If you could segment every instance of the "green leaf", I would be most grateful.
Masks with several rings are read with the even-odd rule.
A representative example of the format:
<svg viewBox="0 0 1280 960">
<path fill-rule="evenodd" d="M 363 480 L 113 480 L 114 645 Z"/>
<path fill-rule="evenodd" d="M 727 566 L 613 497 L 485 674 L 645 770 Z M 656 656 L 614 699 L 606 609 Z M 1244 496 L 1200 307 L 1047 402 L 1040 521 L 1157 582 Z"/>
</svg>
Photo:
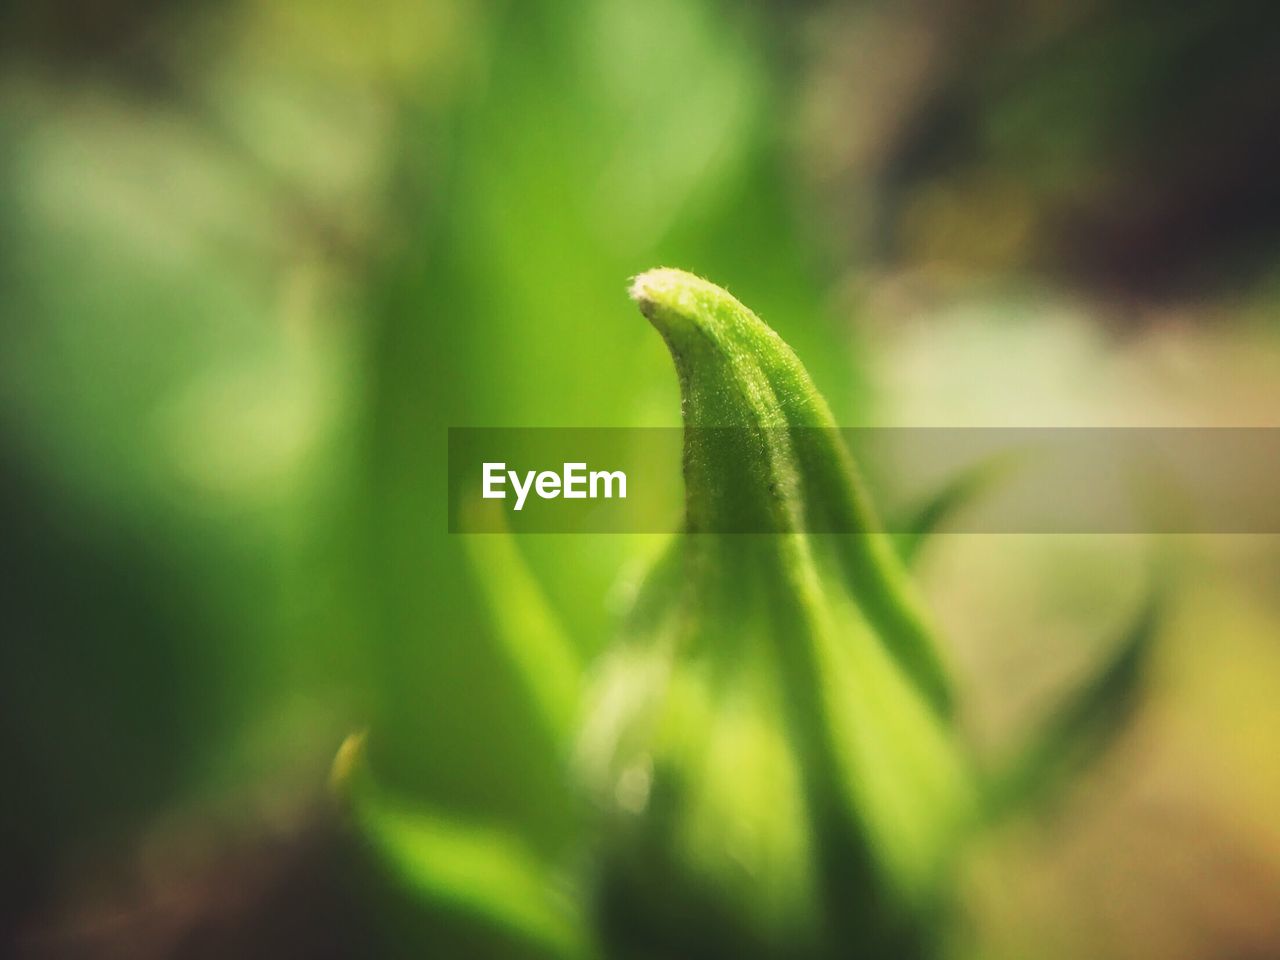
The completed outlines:
<svg viewBox="0 0 1280 960">
<path fill-rule="evenodd" d="M 824 538 L 858 597 L 862 611 L 895 657 L 935 708 L 946 714 L 951 708 L 950 682 L 915 593 L 889 539 L 882 534 L 853 463 L 839 435 L 834 418 L 797 357 L 774 331 L 723 289 L 681 270 L 658 269 L 636 277 L 630 293 L 668 344 L 680 380 L 686 433 L 686 514 L 688 530 L 743 530 L 796 533 L 809 529 L 836 529 L 856 534 Z"/>
<path fill-rule="evenodd" d="M 881 530 L 829 409 L 796 357 L 778 335 L 724 289 L 684 271 L 661 269 L 637 276 L 630 294 L 668 344 L 680 382 L 686 429 L 685 477 L 687 530 L 800 532 L 811 528 L 860 532 L 823 539 L 859 598 L 860 608 L 901 665 L 937 709 L 946 714 L 951 707 L 950 681 L 909 579 Z"/>
<path fill-rule="evenodd" d="M 830 271 L 789 187 L 790 151 L 768 116 L 785 105 L 784 63 L 769 56 L 785 47 L 781 11 L 734 9 L 704 0 L 534 0 L 523 4 L 447 4 L 449 29 L 431 43 L 458 72 L 451 83 L 422 82 L 381 117 L 390 147 L 383 220 L 375 225 L 374 267 L 363 284 L 370 317 L 352 327 L 371 339 L 356 355 L 369 363 L 365 490 L 370 547 L 358 566 L 371 585 L 372 624 L 358 646 L 375 672 L 379 771 L 432 800 L 518 815 L 561 825 L 545 812 L 553 789 L 501 793 L 493 783 L 547 777 L 541 731 L 507 681 L 490 632 L 491 618 L 466 560 L 462 538 L 444 534 L 445 429 L 452 426 L 569 426 L 614 428 L 654 422 L 654 410 L 676 411 L 664 356 L 618 290 L 618 279 L 668 257 L 747 274 L 755 294 L 795 322 L 786 332 L 839 375 L 824 380 L 834 390 L 857 383 L 835 319 L 819 314 Z M 520 538 L 521 554 L 580 650 L 598 652 L 614 625 L 604 596 L 639 542 L 634 536 Z M 469 722 L 483 708 L 486 724 Z"/>
<path fill-rule="evenodd" d="M 494 625 L 493 633 L 504 656 L 512 663 L 539 716 L 554 739 L 563 744 L 570 744 L 581 701 L 582 667 L 577 651 L 565 634 L 518 549 L 513 535 L 505 531 L 463 536 L 466 554 Z"/>
<path fill-rule="evenodd" d="M 945 714 L 949 701 L 946 676 L 899 558 L 878 526 L 828 409 L 793 352 L 759 319 L 722 289 L 680 270 L 657 270 L 636 278 L 631 294 L 667 342 L 679 376 L 685 424 L 686 527 L 640 592 L 634 616 L 600 668 L 580 749 L 581 769 L 604 817 L 602 905 L 607 929 L 624 930 L 654 955 L 796 956 L 840 954 L 852 937 L 872 956 L 911 956 L 933 933 L 912 919 L 934 902 L 974 802 L 969 772 Z M 812 533 L 810 528 L 859 531 L 841 535 Z"/>
<path fill-rule="evenodd" d="M 1154 586 L 1110 654 L 1087 680 L 1050 714 L 1037 733 L 1027 741 L 1014 758 L 990 780 L 987 800 L 988 816 L 993 819 L 1040 806 L 1060 794 L 1072 781 L 1100 759 L 1128 728 L 1128 722 L 1140 704 L 1151 655 L 1166 604 L 1166 587 Z"/>
<path fill-rule="evenodd" d="M 363 760 L 363 735 L 355 735 L 345 741 L 334 762 L 333 785 L 347 803 L 358 830 L 391 875 L 412 895 L 438 908 L 454 911 L 528 945 L 549 956 L 577 960 L 595 956 L 573 889 L 509 830 L 494 826 L 464 823 L 411 804 L 378 786 Z"/>
<path fill-rule="evenodd" d="M 979 498 L 1007 475 L 1015 462 L 1008 457 L 1002 456 L 983 461 L 958 474 L 927 499 L 900 525 L 901 531 L 895 538 L 899 554 L 906 565 L 912 566 L 918 558 L 923 546 L 958 513 Z"/>
</svg>

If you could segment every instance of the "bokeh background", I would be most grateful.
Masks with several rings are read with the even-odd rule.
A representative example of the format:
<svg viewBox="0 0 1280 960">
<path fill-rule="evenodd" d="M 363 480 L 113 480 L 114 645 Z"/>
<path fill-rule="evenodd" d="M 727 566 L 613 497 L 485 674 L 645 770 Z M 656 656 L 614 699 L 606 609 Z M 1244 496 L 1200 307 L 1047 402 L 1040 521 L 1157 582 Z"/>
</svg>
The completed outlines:
<svg viewBox="0 0 1280 960">
<path fill-rule="evenodd" d="M 371 728 L 370 761 L 386 781 L 435 809 L 511 826 L 536 849 L 554 849 L 573 828 L 559 762 L 499 644 L 485 592 L 500 577 L 445 531 L 445 427 L 676 425 L 676 385 L 662 346 L 625 297 L 627 277 L 656 264 L 680 265 L 727 285 L 786 337 L 848 426 L 1280 425 L 1280 9 L 1268 2 L 827 2 L 271 0 L 5 0 L 0 9 L 0 793 L 0 934 L 10 953 L 36 957 L 515 956 L 513 946 L 446 911 L 410 903 L 349 848 L 324 786 L 332 756 L 349 731 Z M 1177 584 L 1141 701 L 1111 752 L 1046 820 L 993 835 L 965 874 L 965 897 L 979 957 L 1260 958 L 1280 956 L 1280 554 L 1275 537 L 945 536 L 929 545 L 920 574 L 962 684 L 966 725 L 983 754 L 997 755 L 1103 651 L 1140 597 L 1153 550 L 1177 558 Z M 660 543 L 653 537 L 525 536 L 518 545 L 555 615 L 586 657 L 606 644 L 630 584 Z"/>
</svg>

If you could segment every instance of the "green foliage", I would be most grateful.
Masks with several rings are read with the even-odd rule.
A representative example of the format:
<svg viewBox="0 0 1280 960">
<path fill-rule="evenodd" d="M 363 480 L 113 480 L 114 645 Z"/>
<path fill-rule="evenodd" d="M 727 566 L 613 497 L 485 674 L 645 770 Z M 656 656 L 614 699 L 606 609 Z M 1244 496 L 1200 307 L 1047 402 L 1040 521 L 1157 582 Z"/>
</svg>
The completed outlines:
<svg viewBox="0 0 1280 960">
<path fill-rule="evenodd" d="M 680 377 L 685 423 L 686 530 L 639 601 L 645 612 L 605 661 L 585 735 L 584 759 L 596 798 L 608 809 L 604 831 L 607 923 L 627 930 L 658 954 L 701 955 L 714 948 L 765 956 L 827 955 L 852 937 L 887 956 L 911 956 L 925 949 L 912 912 L 933 908 L 958 834 L 970 815 L 974 791 L 948 722 L 946 676 L 896 555 L 872 517 L 827 407 L 792 351 L 769 328 L 726 292 L 687 273 L 664 269 L 637 277 L 631 294 L 667 342 Z M 681 891 L 675 902 L 694 905 L 685 924 L 646 921 L 644 911 L 669 912 L 672 887 Z M 824 515 L 841 517 L 848 535 L 809 534 L 806 527 Z"/>
<path fill-rule="evenodd" d="M 732 30 L 704 3 L 604 0 L 578 5 L 536 0 L 489 11 L 474 69 L 483 73 L 462 101 L 441 108 L 425 91 L 410 90 L 397 106 L 391 238 L 368 283 L 370 385 L 360 499 L 368 536 L 358 565 L 366 577 L 372 621 L 364 641 L 377 674 L 370 762 L 382 777 L 447 809 L 520 821 L 554 847 L 567 828 L 546 732 L 544 694 L 530 691 L 505 657 L 501 618 L 489 611 L 487 594 L 502 587 L 492 573 L 478 573 L 460 538 L 445 535 L 445 430 L 451 426 L 621 426 L 677 423 L 677 410 L 660 345 L 632 318 L 615 280 L 665 258 L 748 279 L 747 292 L 788 320 L 785 333 L 826 362 L 824 387 L 840 396 L 856 388 L 856 372 L 838 330 L 823 317 L 814 244 L 797 228 L 795 205 L 785 189 L 779 133 L 765 122 L 777 91 L 762 17 L 744 13 Z M 518 547 L 580 657 L 596 653 L 616 624 L 604 599 L 620 566 L 643 548 L 634 538 L 524 537 Z"/>
<path fill-rule="evenodd" d="M 548 756 L 560 765 L 562 801 L 574 822 L 560 845 L 541 855 L 519 827 L 477 828 L 403 804 L 367 771 L 345 779 L 357 822 L 395 874 L 424 900 L 446 905 L 560 956 L 837 957 L 932 957 L 945 952 L 955 865 L 990 817 L 1015 810 L 1035 812 L 1099 754 L 1140 682 L 1157 606 L 1153 600 L 1115 656 L 1028 748 L 1024 760 L 992 782 L 980 776 L 952 719 L 951 683 L 894 544 L 880 529 L 828 408 L 798 359 L 782 339 L 726 291 L 688 273 L 663 268 L 637 277 L 631 295 L 666 342 L 678 373 L 685 426 L 686 524 L 645 579 L 619 636 L 582 681 L 577 663 L 508 535 L 474 535 L 469 541 L 500 642 L 557 743 Z M 563 907 L 564 875 L 576 863 L 572 910 Z M 834 517 L 848 533 L 815 533 L 810 527 Z"/>
<path fill-rule="evenodd" d="M 541 956 L 584 958 L 592 955 L 580 904 L 568 882 L 557 882 L 555 872 L 518 836 L 508 830 L 445 818 L 381 788 L 371 779 L 364 757 L 364 734 L 354 734 L 344 744 L 334 764 L 334 787 L 350 801 L 349 815 L 394 879 L 412 898 L 450 910 Z"/>
<path fill-rule="evenodd" d="M 949 519 L 979 498 L 1005 477 L 1015 464 L 1009 455 L 981 462 L 958 474 L 927 498 L 904 520 L 894 538 L 899 553 L 907 567 L 914 566 L 923 548 L 933 535 L 943 529 Z"/>
<path fill-rule="evenodd" d="M 1105 753 L 1108 747 L 1124 732 L 1141 699 L 1144 680 L 1166 603 L 1163 587 L 1152 591 L 1109 655 L 1077 689 L 1051 712 L 1040 728 L 1027 738 L 1012 761 L 992 778 L 987 805 L 991 816 L 1002 816 L 1050 804 L 1077 775 Z"/>
</svg>

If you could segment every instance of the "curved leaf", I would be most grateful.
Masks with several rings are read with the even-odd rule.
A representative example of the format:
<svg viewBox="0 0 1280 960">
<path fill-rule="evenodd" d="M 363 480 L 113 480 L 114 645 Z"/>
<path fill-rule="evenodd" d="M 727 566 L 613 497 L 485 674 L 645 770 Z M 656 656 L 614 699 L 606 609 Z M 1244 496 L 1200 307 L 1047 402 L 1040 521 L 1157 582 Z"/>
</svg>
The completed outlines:
<svg viewBox="0 0 1280 960">
<path fill-rule="evenodd" d="M 1124 731 L 1140 703 L 1151 654 L 1165 608 L 1165 587 L 1154 586 L 1110 655 L 1096 669 L 1090 678 L 1051 713 L 1038 732 L 1023 746 L 1013 760 L 988 783 L 988 815 L 994 818 L 1035 807 L 1060 794 L 1063 788 L 1104 755 Z"/>
<path fill-rule="evenodd" d="M 411 894 L 440 908 L 456 911 L 533 947 L 551 957 L 584 960 L 594 956 L 585 924 L 569 887 L 512 832 L 495 826 L 464 823 L 417 806 L 391 795 L 376 784 L 363 761 L 363 734 L 350 736 L 335 758 L 333 782 L 348 804 L 357 828 L 385 867 Z"/>
</svg>

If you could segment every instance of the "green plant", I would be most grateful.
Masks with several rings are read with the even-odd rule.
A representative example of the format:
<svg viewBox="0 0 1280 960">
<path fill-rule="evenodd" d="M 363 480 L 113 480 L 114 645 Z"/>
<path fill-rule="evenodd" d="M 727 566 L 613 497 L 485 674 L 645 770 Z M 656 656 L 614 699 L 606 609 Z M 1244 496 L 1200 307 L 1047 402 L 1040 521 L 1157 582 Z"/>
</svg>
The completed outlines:
<svg viewBox="0 0 1280 960">
<path fill-rule="evenodd" d="M 880 529 L 828 408 L 792 350 L 754 314 L 721 288 L 681 271 L 661 269 L 637 277 L 631 295 L 668 345 L 679 377 L 685 426 L 686 522 L 640 590 L 621 636 L 589 672 L 582 669 L 522 570 L 512 540 L 494 536 L 474 541 L 500 632 L 565 755 L 565 804 L 584 803 L 577 838 L 551 855 L 494 826 L 466 826 L 426 813 L 381 788 L 353 745 L 343 751 L 338 771 L 364 835 L 413 891 L 500 929 L 512 950 L 519 944 L 543 955 L 645 957 L 932 957 L 946 949 L 955 865 L 967 845 L 993 818 L 1032 808 L 1105 745 L 1136 685 L 1153 631 L 1155 603 L 1149 603 L 1114 655 L 1005 770 L 980 771 L 955 727 L 950 680 L 896 544 Z"/>
</svg>

